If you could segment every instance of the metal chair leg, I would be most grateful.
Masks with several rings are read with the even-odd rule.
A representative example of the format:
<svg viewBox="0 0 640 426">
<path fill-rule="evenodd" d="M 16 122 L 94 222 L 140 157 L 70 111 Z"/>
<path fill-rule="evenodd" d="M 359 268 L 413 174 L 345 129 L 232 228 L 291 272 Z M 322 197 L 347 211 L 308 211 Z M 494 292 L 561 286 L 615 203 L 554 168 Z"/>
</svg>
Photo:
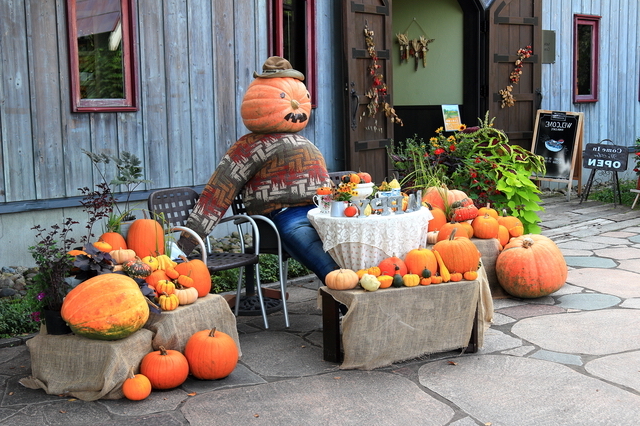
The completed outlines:
<svg viewBox="0 0 640 426">
<path fill-rule="evenodd" d="M 285 261 L 280 261 L 280 289 L 281 293 L 282 301 L 283 314 L 285 319 L 285 327 L 289 328 L 290 326 L 287 307 L 286 300 L 286 295 L 287 293 L 286 288 L 288 273 L 288 260 L 283 260 Z"/>
<path fill-rule="evenodd" d="M 255 274 L 257 286 L 256 293 L 257 293 L 261 309 L 263 320 L 264 321 L 265 329 L 269 328 L 268 322 L 264 300 L 262 292 L 262 288 L 260 284 L 259 265 L 255 264 Z"/>
</svg>

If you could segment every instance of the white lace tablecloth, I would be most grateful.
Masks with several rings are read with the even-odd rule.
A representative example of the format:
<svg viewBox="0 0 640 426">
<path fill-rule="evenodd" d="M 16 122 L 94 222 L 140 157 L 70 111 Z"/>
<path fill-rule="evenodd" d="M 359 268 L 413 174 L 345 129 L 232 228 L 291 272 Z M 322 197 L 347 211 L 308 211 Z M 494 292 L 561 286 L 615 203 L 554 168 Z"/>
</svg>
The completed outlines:
<svg viewBox="0 0 640 426">
<path fill-rule="evenodd" d="M 366 217 L 332 217 L 316 208 L 309 211 L 308 218 L 318 233 L 323 242 L 323 249 L 329 253 L 340 267 L 356 270 L 378 265 L 380 261 L 387 257 L 394 256 L 402 258 L 412 249 L 426 246 L 428 223 L 433 217 L 430 211 L 423 206 L 420 210 L 411 213 L 393 214 L 387 216 L 373 215 Z"/>
</svg>

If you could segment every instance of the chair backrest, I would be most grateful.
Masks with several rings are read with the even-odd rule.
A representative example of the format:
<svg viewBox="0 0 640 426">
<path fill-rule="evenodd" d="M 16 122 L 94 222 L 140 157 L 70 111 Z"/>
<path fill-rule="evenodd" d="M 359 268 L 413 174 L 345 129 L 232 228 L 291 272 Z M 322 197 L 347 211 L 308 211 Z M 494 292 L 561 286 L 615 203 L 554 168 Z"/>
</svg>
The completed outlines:
<svg viewBox="0 0 640 426">
<path fill-rule="evenodd" d="M 190 213 L 195 206 L 200 195 L 192 188 L 184 187 L 179 187 L 155 191 L 148 197 L 148 209 L 153 214 L 163 214 L 165 222 L 172 226 L 185 226 Z"/>
<path fill-rule="evenodd" d="M 354 173 L 357 173 L 353 171 L 337 171 L 335 172 L 329 172 L 329 176 L 332 182 L 335 186 L 338 186 L 341 182 L 341 180 L 342 176 Z"/>
</svg>

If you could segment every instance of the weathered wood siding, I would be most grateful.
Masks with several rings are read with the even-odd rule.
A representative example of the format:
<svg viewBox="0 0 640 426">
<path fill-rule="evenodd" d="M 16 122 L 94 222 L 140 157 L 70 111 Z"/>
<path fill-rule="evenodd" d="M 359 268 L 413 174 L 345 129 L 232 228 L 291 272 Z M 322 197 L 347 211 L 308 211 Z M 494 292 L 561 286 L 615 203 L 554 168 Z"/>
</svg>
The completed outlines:
<svg viewBox="0 0 640 426">
<path fill-rule="evenodd" d="M 640 3 L 636 1 L 616 1 L 612 2 L 571 0 L 544 0 L 543 5 L 543 29 L 556 31 L 556 49 L 555 64 L 542 64 L 542 93 L 544 97 L 542 103 L 542 109 L 583 112 L 585 115 L 585 134 L 584 143 L 597 143 L 604 139 L 611 139 L 618 145 L 633 145 L 636 138 L 640 136 L 640 104 L 639 100 L 640 58 L 640 33 L 638 26 L 640 19 Z M 598 103 L 573 103 L 573 14 L 601 15 L 600 26 L 599 51 L 600 63 L 599 70 Z"/>
<path fill-rule="evenodd" d="M 66 5 L 64 0 L 2 0 L 0 4 L 1 35 L 0 46 L 1 149 L 0 154 L 0 213 L 38 208 L 42 201 L 78 196 L 78 187 L 91 187 L 100 181 L 91 163 L 81 150 L 114 154 L 124 151 L 132 152 L 143 160 L 146 178 L 153 182 L 144 189 L 200 185 L 206 183 L 224 152 L 248 130 L 242 124 L 239 107 L 254 70 L 259 70 L 267 57 L 267 0 L 137 0 L 137 25 L 139 68 L 139 111 L 119 113 L 71 113 L 68 63 Z M 340 69 L 340 34 L 339 5 L 319 0 L 317 7 L 318 106 L 313 112 L 311 122 L 303 134 L 321 148 L 330 169 L 341 169 L 342 131 L 338 82 Z"/>
</svg>

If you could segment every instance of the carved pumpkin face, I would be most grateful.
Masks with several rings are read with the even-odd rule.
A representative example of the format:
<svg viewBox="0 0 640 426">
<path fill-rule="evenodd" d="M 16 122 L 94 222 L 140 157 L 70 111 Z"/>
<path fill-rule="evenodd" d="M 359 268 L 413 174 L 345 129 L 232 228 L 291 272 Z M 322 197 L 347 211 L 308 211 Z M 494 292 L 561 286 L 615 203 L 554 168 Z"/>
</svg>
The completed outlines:
<svg viewBox="0 0 640 426">
<path fill-rule="evenodd" d="M 311 109 L 310 95 L 305 86 L 300 80 L 289 77 L 281 77 L 277 78 L 257 78 L 249 85 L 241 106 L 241 114 L 244 124 L 251 132 L 264 134 L 269 133 L 293 133 L 298 132 L 305 128 L 309 120 Z"/>
</svg>

